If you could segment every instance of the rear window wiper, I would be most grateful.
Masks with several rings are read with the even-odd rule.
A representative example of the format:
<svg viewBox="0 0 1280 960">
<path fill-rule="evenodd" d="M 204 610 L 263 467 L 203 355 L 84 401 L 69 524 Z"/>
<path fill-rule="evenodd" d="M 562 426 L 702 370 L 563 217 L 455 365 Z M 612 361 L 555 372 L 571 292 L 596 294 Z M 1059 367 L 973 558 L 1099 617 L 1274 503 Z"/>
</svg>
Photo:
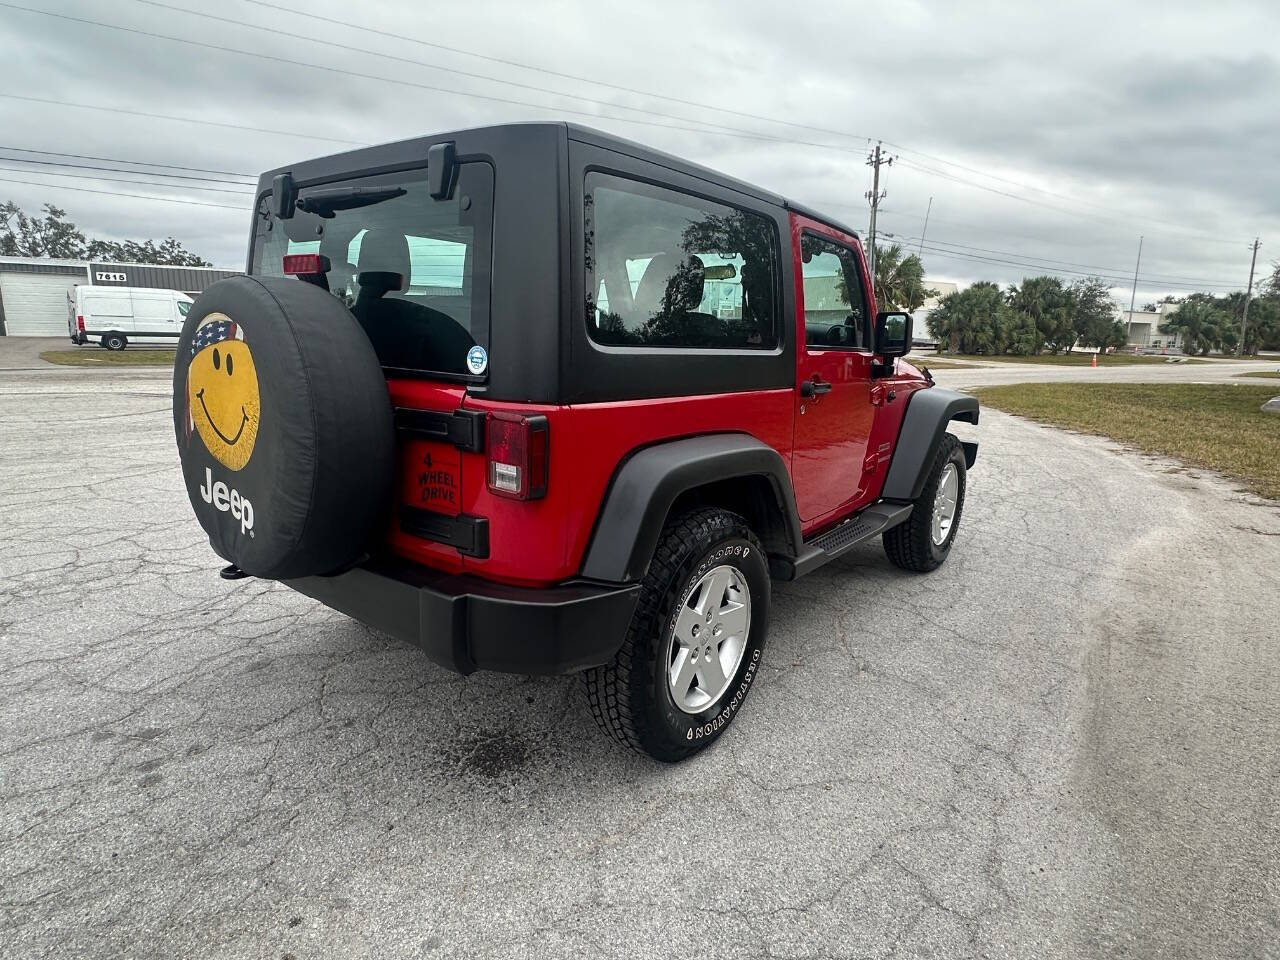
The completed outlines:
<svg viewBox="0 0 1280 960">
<path fill-rule="evenodd" d="M 297 201 L 297 207 L 305 212 L 317 215 L 323 218 L 333 218 L 336 211 L 354 209 L 379 203 L 383 201 L 405 195 L 407 191 L 400 187 L 373 188 L 363 187 L 339 187 L 312 191 Z"/>
</svg>

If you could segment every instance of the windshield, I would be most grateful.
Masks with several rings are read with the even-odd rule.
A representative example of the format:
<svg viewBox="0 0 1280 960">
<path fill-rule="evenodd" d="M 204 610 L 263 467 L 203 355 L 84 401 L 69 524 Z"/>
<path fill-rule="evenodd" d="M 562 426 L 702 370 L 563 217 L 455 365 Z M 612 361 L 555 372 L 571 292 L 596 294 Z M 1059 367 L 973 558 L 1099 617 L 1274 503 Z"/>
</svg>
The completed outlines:
<svg viewBox="0 0 1280 960">
<path fill-rule="evenodd" d="M 347 305 L 368 335 L 384 368 L 480 379 L 487 368 L 492 169 L 485 163 L 466 163 L 459 167 L 458 183 L 449 199 L 435 200 L 429 195 L 425 168 L 300 188 L 294 216 L 281 220 L 269 212 L 269 197 L 260 204 L 254 243 L 253 273 L 264 276 L 283 276 L 285 255 L 320 254 L 328 271 L 316 279 Z"/>
</svg>

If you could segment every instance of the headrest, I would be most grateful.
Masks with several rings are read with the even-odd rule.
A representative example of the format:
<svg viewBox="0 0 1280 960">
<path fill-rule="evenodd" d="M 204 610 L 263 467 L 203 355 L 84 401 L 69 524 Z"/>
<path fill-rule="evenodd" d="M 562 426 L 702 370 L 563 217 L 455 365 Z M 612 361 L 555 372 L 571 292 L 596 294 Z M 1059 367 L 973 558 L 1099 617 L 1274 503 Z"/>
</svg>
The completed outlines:
<svg viewBox="0 0 1280 960">
<path fill-rule="evenodd" d="M 692 255 L 683 260 L 676 254 L 662 253 L 652 258 L 639 282 L 634 298 L 635 309 L 645 320 L 665 309 L 695 311 L 702 301 L 704 284 L 704 270 L 700 261 Z"/>
<path fill-rule="evenodd" d="M 398 284 L 389 286 L 389 290 L 406 290 L 411 276 L 411 263 L 407 240 L 403 234 L 391 230 L 374 229 L 366 232 L 361 239 L 357 269 L 359 274 L 358 281 L 364 286 L 363 275 L 367 273 L 398 274 L 401 279 Z"/>
</svg>

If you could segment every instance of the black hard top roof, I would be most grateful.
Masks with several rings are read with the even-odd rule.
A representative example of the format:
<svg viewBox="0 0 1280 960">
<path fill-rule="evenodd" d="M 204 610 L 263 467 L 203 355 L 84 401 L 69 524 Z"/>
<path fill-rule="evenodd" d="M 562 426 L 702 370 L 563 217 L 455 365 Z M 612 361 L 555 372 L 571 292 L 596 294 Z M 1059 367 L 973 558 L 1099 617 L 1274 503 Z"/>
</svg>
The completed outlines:
<svg viewBox="0 0 1280 960">
<path fill-rule="evenodd" d="M 694 163 L 634 141 L 612 135 L 575 123 L 565 123 L 570 139 L 598 146 L 670 168 L 679 172 L 700 178 L 768 202 L 774 203 L 807 217 L 823 222 L 855 237 L 859 236 L 857 231 L 836 219 L 771 191 L 732 177 L 710 168 Z"/>
<path fill-rule="evenodd" d="M 760 187 L 634 141 L 608 134 L 580 124 L 557 121 L 535 121 L 494 125 L 439 133 L 381 145 L 359 148 L 280 167 L 262 174 L 259 180 L 260 193 L 270 189 L 271 179 L 276 174 L 304 169 L 314 174 L 346 166 L 352 162 L 371 165 L 376 158 L 393 160 L 398 155 L 423 155 L 430 144 L 447 140 L 457 140 L 459 151 L 465 153 L 467 140 L 497 133 L 519 136 L 523 132 L 531 133 L 565 129 L 569 139 L 596 146 L 659 165 L 777 205 L 827 224 L 855 237 L 859 236 L 858 232 L 837 219 Z"/>
</svg>

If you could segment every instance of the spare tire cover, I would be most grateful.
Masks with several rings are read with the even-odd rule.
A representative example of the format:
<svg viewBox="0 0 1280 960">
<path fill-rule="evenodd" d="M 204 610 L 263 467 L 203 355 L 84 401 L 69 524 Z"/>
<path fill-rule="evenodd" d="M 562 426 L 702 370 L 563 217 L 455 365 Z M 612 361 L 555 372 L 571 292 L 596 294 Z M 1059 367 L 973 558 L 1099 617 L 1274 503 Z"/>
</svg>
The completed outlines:
<svg viewBox="0 0 1280 960">
<path fill-rule="evenodd" d="M 241 276 L 217 281 L 196 300 L 186 318 L 174 366 L 173 415 L 182 468 L 190 501 L 216 553 L 251 575 L 276 580 L 331 573 L 362 557 L 391 499 L 395 455 L 393 420 L 386 382 L 369 339 L 349 310 L 325 290 L 297 279 Z"/>
</svg>

